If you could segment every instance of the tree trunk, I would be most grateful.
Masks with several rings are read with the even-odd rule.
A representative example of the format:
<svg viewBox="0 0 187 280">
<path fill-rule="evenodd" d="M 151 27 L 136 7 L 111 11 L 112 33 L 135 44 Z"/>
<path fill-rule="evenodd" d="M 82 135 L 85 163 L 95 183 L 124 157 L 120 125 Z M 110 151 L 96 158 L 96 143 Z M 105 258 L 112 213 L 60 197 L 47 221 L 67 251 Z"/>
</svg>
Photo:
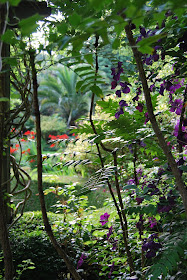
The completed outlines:
<svg viewBox="0 0 187 280">
<path fill-rule="evenodd" d="M 0 241 L 3 253 L 4 258 L 5 278 L 7 280 L 13 280 L 14 270 L 13 265 L 12 254 L 8 235 L 7 222 L 8 216 L 6 212 L 8 208 L 4 200 L 4 193 L 8 191 L 7 186 L 9 186 L 8 180 L 10 175 L 9 170 L 9 146 L 4 150 L 5 131 L 4 122 L 5 118 L 5 114 L 8 110 L 10 104 L 6 101 L 0 101 L 0 158 Z M 9 98 L 6 93 L 9 92 L 8 87 L 7 78 L 5 74 L 0 73 L 0 98 L 5 98 L 3 97 Z M 5 22 L 7 11 L 6 5 L 0 4 L 0 35 L 5 31 Z M 3 53 L 6 47 L 2 45 L 2 42 L 0 42 L 0 62 L 2 63 L 2 49 Z M 0 72 L 2 69 L 2 64 L 0 66 Z"/>
</svg>

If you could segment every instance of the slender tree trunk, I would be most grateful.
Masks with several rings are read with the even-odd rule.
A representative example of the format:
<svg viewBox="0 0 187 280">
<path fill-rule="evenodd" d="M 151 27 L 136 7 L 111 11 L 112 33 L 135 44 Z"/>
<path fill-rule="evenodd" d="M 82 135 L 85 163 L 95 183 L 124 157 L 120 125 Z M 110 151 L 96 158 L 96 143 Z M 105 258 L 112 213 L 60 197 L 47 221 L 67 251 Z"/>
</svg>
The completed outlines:
<svg viewBox="0 0 187 280">
<path fill-rule="evenodd" d="M 187 217 L 187 189 L 181 175 L 176 162 L 169 148 L 159 127 L 154 114 L 152 102 L 150 92 L 150 90 L 148 86 L 147 80 L 144 69 L 143 64 L 141 59 L 141 55 L 137 48 L 131 29 L 129 23 L 125 28 L 126 34 L 133 53 L 137 66 L 139 72 L 139 76 L 141 80 L 144 92 L 148 114 L 154 131 L 156 136 L 157 136 L 160 146 L 162 149 L 164 153 L 171 168 L 173 174 L 175 178 L 177 187 L 182 198 L 183 204 L 185 209 L 186 215 Z"/>
<path fill-rule="evenodd" d="M 8 167 L 7 162 L 9 155 L 9 151 L 4 151 L 4 138 L 5 127 L 4 126 L 5 114 L 9 105 L 8 102 L 4 102 L 0 100 L 0 242 L 2 249 L 4 258 L 5 278 L 7 280 L 13 280 L 14 270 L 13 264 L 12 255 L 9 239 L 7 225 L 7 218 L 6 211 L 7 207 L 4 198 L 4 193 L 8 191 L 5 189 L 7 178 L 9 178 L 9 165 Z M 6 28 L 5 23 L 6 15 L 8 10 L 8 6 L 0 4 L 0 34 L 3 34 Z M 7 83 L 6 76 L 1 73 L 0 74 L 0 98 L 9 97 L 5 94 L 7 93 L 6 89 Z M 0 73 L 2 68 L 2 58 L 3 56 L 2 51 L 4 47 L 2 42 L 0 42 Z M 4 152 L 7 154 L 4 157 Z M 6 161 L 4 160 L 6 156 Z"/>
<path fill-rule="evenodd" d="M 77 272 L 75 268 L 72 264 L 69 258 L 66 253 L 60 246 L 55 238 L 48 219 L 47 214 L 45 203 L 44 195 L 42 185 L 42 161 L 41 140 L 41 133 L 40 118 L 40 114 L 38 100 L 38 92 L 37 75 L 35 65 L 35 52 L 32 50 L 30 50 L 30 59 L 32 71 L 33 91 L 33 97 L 35 116 L 36 126 L 37 148 L 37 159 L 38 181 L 38 189 L 41 207 L 42 214 L 44 223 L 45 229 L 54 247 L 59 255 L 64 261 L 69 271 L 72 275 L 75 280 L 81 280 L 80 276 Z"/>
</svg>

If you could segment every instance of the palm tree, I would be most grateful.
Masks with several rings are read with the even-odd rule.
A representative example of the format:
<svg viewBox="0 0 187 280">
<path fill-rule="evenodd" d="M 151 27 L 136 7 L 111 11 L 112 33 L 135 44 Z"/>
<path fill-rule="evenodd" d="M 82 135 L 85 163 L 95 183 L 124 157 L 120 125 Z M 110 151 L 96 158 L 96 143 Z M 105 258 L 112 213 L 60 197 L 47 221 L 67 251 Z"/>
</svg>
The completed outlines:
<svg viewBox="0 0 187 280">
<path fill-rule="evenodd" d="M 63 66 L 58 66 L 53 68 L 40 78 L 39 90 L 38 90 L 41 103 L 41 112 L 49 108 L 53 108 L 53 112 L 56 111 L 60 113 L 63 118 L 65 118 L 68 127 L 71 125 L 75 125 L 75 120 L 86 114 L 88 111 L 88 106 L 89 96 L 81 94 L 80 92 L 76 92 L 76 85 L 78 77 L 77 74 L 68 68 Z"/>
</svg>

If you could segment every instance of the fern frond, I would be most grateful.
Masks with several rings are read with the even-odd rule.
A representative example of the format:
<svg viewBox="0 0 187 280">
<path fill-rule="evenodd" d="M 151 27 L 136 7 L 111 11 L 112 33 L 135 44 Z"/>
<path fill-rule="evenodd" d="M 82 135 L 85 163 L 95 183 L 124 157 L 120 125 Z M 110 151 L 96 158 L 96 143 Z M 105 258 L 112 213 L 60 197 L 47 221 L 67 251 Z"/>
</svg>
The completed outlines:
<svg viewBox="0 0 187 280">
<path fill-rule="evenodd" d="M 164 244 L 163 247 L 162 253 L 159 260 L 156 261 L 151 267 L 146 274 L 152 277 L 148 279 L 154 280 L 158 279 L 159 275 L 160 276 L 164 277 L 162 279 L 169 273 L 171 274 L 173 272 L 177 269 L 178 265 L 178 264 L 182 259 L 184 257 L 185 251 L 187 248 L 187 236 L 186 227 L 184 230 L 180 230 L 171 235 L 172 234 L 168 233 L 165 235 L 162 243 Z"/>
</svg>

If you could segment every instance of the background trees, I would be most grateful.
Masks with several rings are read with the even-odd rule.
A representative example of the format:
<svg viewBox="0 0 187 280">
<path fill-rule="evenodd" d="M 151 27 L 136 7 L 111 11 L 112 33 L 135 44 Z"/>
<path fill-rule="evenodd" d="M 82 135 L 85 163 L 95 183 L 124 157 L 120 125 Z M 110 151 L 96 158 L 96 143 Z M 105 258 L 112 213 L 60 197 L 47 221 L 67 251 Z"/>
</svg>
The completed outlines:
<svg viewBox="0 0 187 280">
<path fill-rule="evenodd" d="M 76 91 L 76 86 L 78 78 L 77 74 L 65 67 L 57 66 L 56 68 L 50 69 L 47 73 L 43 74 L 43 78 L 41 78 L 39 90 L 39 94 L 41 99 L 41 112 L 45 114 L 47 113 L 48 109 L 52 108 L 53 112 L 57 112 L 66 120 L 68 128 L 71 125 L 75 125 L 75 121 L 79 118 L 84 115 L 88 112 L 88 106 L 89 96 Z"/>
</svg>

